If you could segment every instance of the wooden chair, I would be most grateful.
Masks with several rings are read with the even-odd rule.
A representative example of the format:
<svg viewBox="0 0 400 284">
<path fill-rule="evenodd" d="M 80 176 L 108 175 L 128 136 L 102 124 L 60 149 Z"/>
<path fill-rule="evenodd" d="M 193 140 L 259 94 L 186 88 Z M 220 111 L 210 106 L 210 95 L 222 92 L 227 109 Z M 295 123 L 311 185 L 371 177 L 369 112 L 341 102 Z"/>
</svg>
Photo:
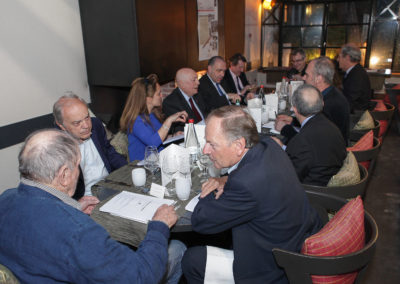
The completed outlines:
<svg viewBox="0 0 400 284">
<path fill-rule="evenodd" d="M 378 138 L 374 137 L 373 140 L 373 148 L 367 150 L 361 151 L 352 151 L 358 163 L 359 162 L 364 162 L 369 161 L 371 162 L 369 166 L 368 171 L 369 175 L 371 175 L 375 165 L 376 159 L 379 153 L 381 147 L 381 143 Z"/>
<path fill-rule="evenodd" d="M 376 223 L 372 216 L 365 210 L 365 219 L 364 223 L 365 229 L 365 246 L 360 250 L 350 254 L 338 256 L 310 256 L 275 248 L 272 251 L 278 265 L 283 268 L 291 284 L 312 284 L 311 275 L 335 275 L 359 271 L 356 278 L 355 283 L 359 283 L 365 273 L 368 264 L 374 255 L 376 242 L 378 237 L 378 228 Z M 339 198 L 328 194 L 306 191 L 311 204 L 321 206 L 328 210 L 332 210 L 337 211 L 345 204 L 345 200 Z"/>
<path fill-rule="evenodd" d="M 360 176 L 360 180 L 358 183 L 351 185 L 336 187 L 318 186 L 314 185 L 302 184 L 304 189 L 307 191 L 322 193 L 333 195 L 341 198 L 348 199 L 357 197 L 359 194 L 363 198 L 365 194 L 367 184 L 369 176 L 368 172 L 365 167 L 359 164 Z"/>
</svg>

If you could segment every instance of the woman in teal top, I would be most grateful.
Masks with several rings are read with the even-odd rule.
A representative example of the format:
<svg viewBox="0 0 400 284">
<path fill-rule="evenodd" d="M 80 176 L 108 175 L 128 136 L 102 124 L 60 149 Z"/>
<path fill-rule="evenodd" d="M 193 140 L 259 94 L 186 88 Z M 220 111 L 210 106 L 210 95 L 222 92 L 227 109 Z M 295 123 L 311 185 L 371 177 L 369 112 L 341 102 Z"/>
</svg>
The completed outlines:
<svg viewBox="0 0 400 284">
<path fill-rule="evenodd" d="M 121 131 L 126 132 L 128 136 L 128 148 L 130 161 L 139 160 L 143 160 L 146 146 L 156 146 L 159 151 L 163 149 L 162 146 L 163 141 L 168 137 L 168 133 L 172 123 L 177 122 L 186 122 L 188 114 L 184 111 L 176 113 L 163 120 L 163 116 L 161 111 L 162 99 L 161 89 L 156 75 L 152 74 L 145 78 L 138 78 L 134 80 L 123 111 L 120 121 Z"/>
</svg>

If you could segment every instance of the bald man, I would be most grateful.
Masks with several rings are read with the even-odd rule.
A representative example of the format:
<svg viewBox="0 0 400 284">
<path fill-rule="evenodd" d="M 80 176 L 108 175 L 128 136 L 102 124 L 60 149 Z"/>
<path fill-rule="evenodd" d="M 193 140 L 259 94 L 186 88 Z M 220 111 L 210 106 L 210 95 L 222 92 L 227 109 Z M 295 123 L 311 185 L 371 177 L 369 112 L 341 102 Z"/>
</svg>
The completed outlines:
<svg viewBox="0 0 400 284">
<path fill-rule="evenodd" d="M 196 73 L 193 69 L 187 68 L 182 68 L 177 71 L 175 81 L 176 79 L 177 88 L 175 88 L 173 92 L 164 99 L 163 104 L 163 111 L 166 116 L 167 117 L 173 114 L 185 110 L 188 114 L 188 119 L 193 118 L 195 123 L 202 121 L 206 118 L 208 112 L 205 104 L 201 96 L 198 95 L 198 91 L 199 81 Z M 184 125 L 183 123 L 176 123 L 173 127 L 173 132 L 183 131 Z"/>
<path fill-rule="evenodd" d="M 57 126 L 62 130 L 67 132 L 77 139 L 81 153 L 80 173 L 76 190 L 73 198 L 77 200 L 84 196 L 92 196 L 91 187 L 113 171 L 127 164 L 127 160 L 121 155 L 116 152 L 107 139 L 106 133 L 101 121 L 99 119 L 90 117 L 88 107 L 85 101 L 73 93 L 60 97 L 53 106 L 53 115 Z"/>
<path fill-rule="evenodd" d="M 291 139 L 286 148 L 286 152 L 291 160 L 297 173 L 299 179 L 302 183 L 321 186 L 326 186 L 330 178 L 338 172 L 342 165 L 347 153 L 344 139 L 339 129 L 322 113 L 324 102 L 320 92 L 316 87 L 306 84 L 297 89 L 292 96 L 292 104 L 293 110 L 297 119 L 301 125 L 300 131 Z M 274 138 L 274 140 L 283 146 L 279 139 Z"/>
</svg>

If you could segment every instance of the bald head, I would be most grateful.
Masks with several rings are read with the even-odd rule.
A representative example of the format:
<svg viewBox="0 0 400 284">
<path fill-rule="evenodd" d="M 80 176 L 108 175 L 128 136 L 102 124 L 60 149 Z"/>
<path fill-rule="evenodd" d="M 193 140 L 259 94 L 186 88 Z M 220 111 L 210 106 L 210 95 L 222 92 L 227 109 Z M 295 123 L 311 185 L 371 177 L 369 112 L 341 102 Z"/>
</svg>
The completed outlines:
<svg viewBox="0 0 400 284">
<path fill-rule="evenodd" d="M 322 111 L 324 103 L 323 102 L 323 98 L 319 90 L 311 85 L 305 84 L 296 89 L 297 90 L 293 93 L 292 100 L 292 106 L 296 108 L 298 113 L 303 116 L 306 117 L 316 114 Z"/>
<path fill-rule="evenodd" d="M 199 83 L 196 72 L 193 69 L 189 68 L 182 68 L 177 71 L 176 76 L 176 81 L 177 85 L 186 95 L 191 96 L 197 94 L 198 90 Z"/>
<path fill-rule="evenodd" d="M 54 129 L 48 129 L 35 132 L 28 136 L 19 154 L 19 170 L 22 177 L 42 183 L 49 184 L 54 180 L 62 166 L 66 166 L 71 170 L 76 168 L 80 158 L 80 154 L 79 147 L 76 140 L 67 133 Z"/>
</svg>

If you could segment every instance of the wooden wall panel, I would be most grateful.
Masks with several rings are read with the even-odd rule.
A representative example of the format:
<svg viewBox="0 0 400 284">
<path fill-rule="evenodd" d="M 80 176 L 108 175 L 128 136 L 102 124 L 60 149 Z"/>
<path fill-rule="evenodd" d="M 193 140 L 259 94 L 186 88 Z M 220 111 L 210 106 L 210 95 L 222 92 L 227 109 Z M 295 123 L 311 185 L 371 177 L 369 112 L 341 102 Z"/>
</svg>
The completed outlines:
<svg viewBox="0 0 400 284">
<path fill-rule="evenodd" d="M 170 0 L 166 1 L 158 0 L 137 0 L 136 2 L 139 54 L 140 68 L 142 77 L 155 72 L 159 77 L 161 81 L 168 81 L 173 78 L 177 70 L 186 65 L 187 59 L 186 32 L 185 24 L 186 20 L 185 4 L 185 0 Z"/>
<path fill-rule="evenodd" d="M 245 0 L 225 0 L 224 7 L 224 26 L 225 48 L 225 56 L 227 60 L 230 57 L 234 54 L 238 52 L 243 54 L 244 52 L 245 21 Z"/>
</svg>

